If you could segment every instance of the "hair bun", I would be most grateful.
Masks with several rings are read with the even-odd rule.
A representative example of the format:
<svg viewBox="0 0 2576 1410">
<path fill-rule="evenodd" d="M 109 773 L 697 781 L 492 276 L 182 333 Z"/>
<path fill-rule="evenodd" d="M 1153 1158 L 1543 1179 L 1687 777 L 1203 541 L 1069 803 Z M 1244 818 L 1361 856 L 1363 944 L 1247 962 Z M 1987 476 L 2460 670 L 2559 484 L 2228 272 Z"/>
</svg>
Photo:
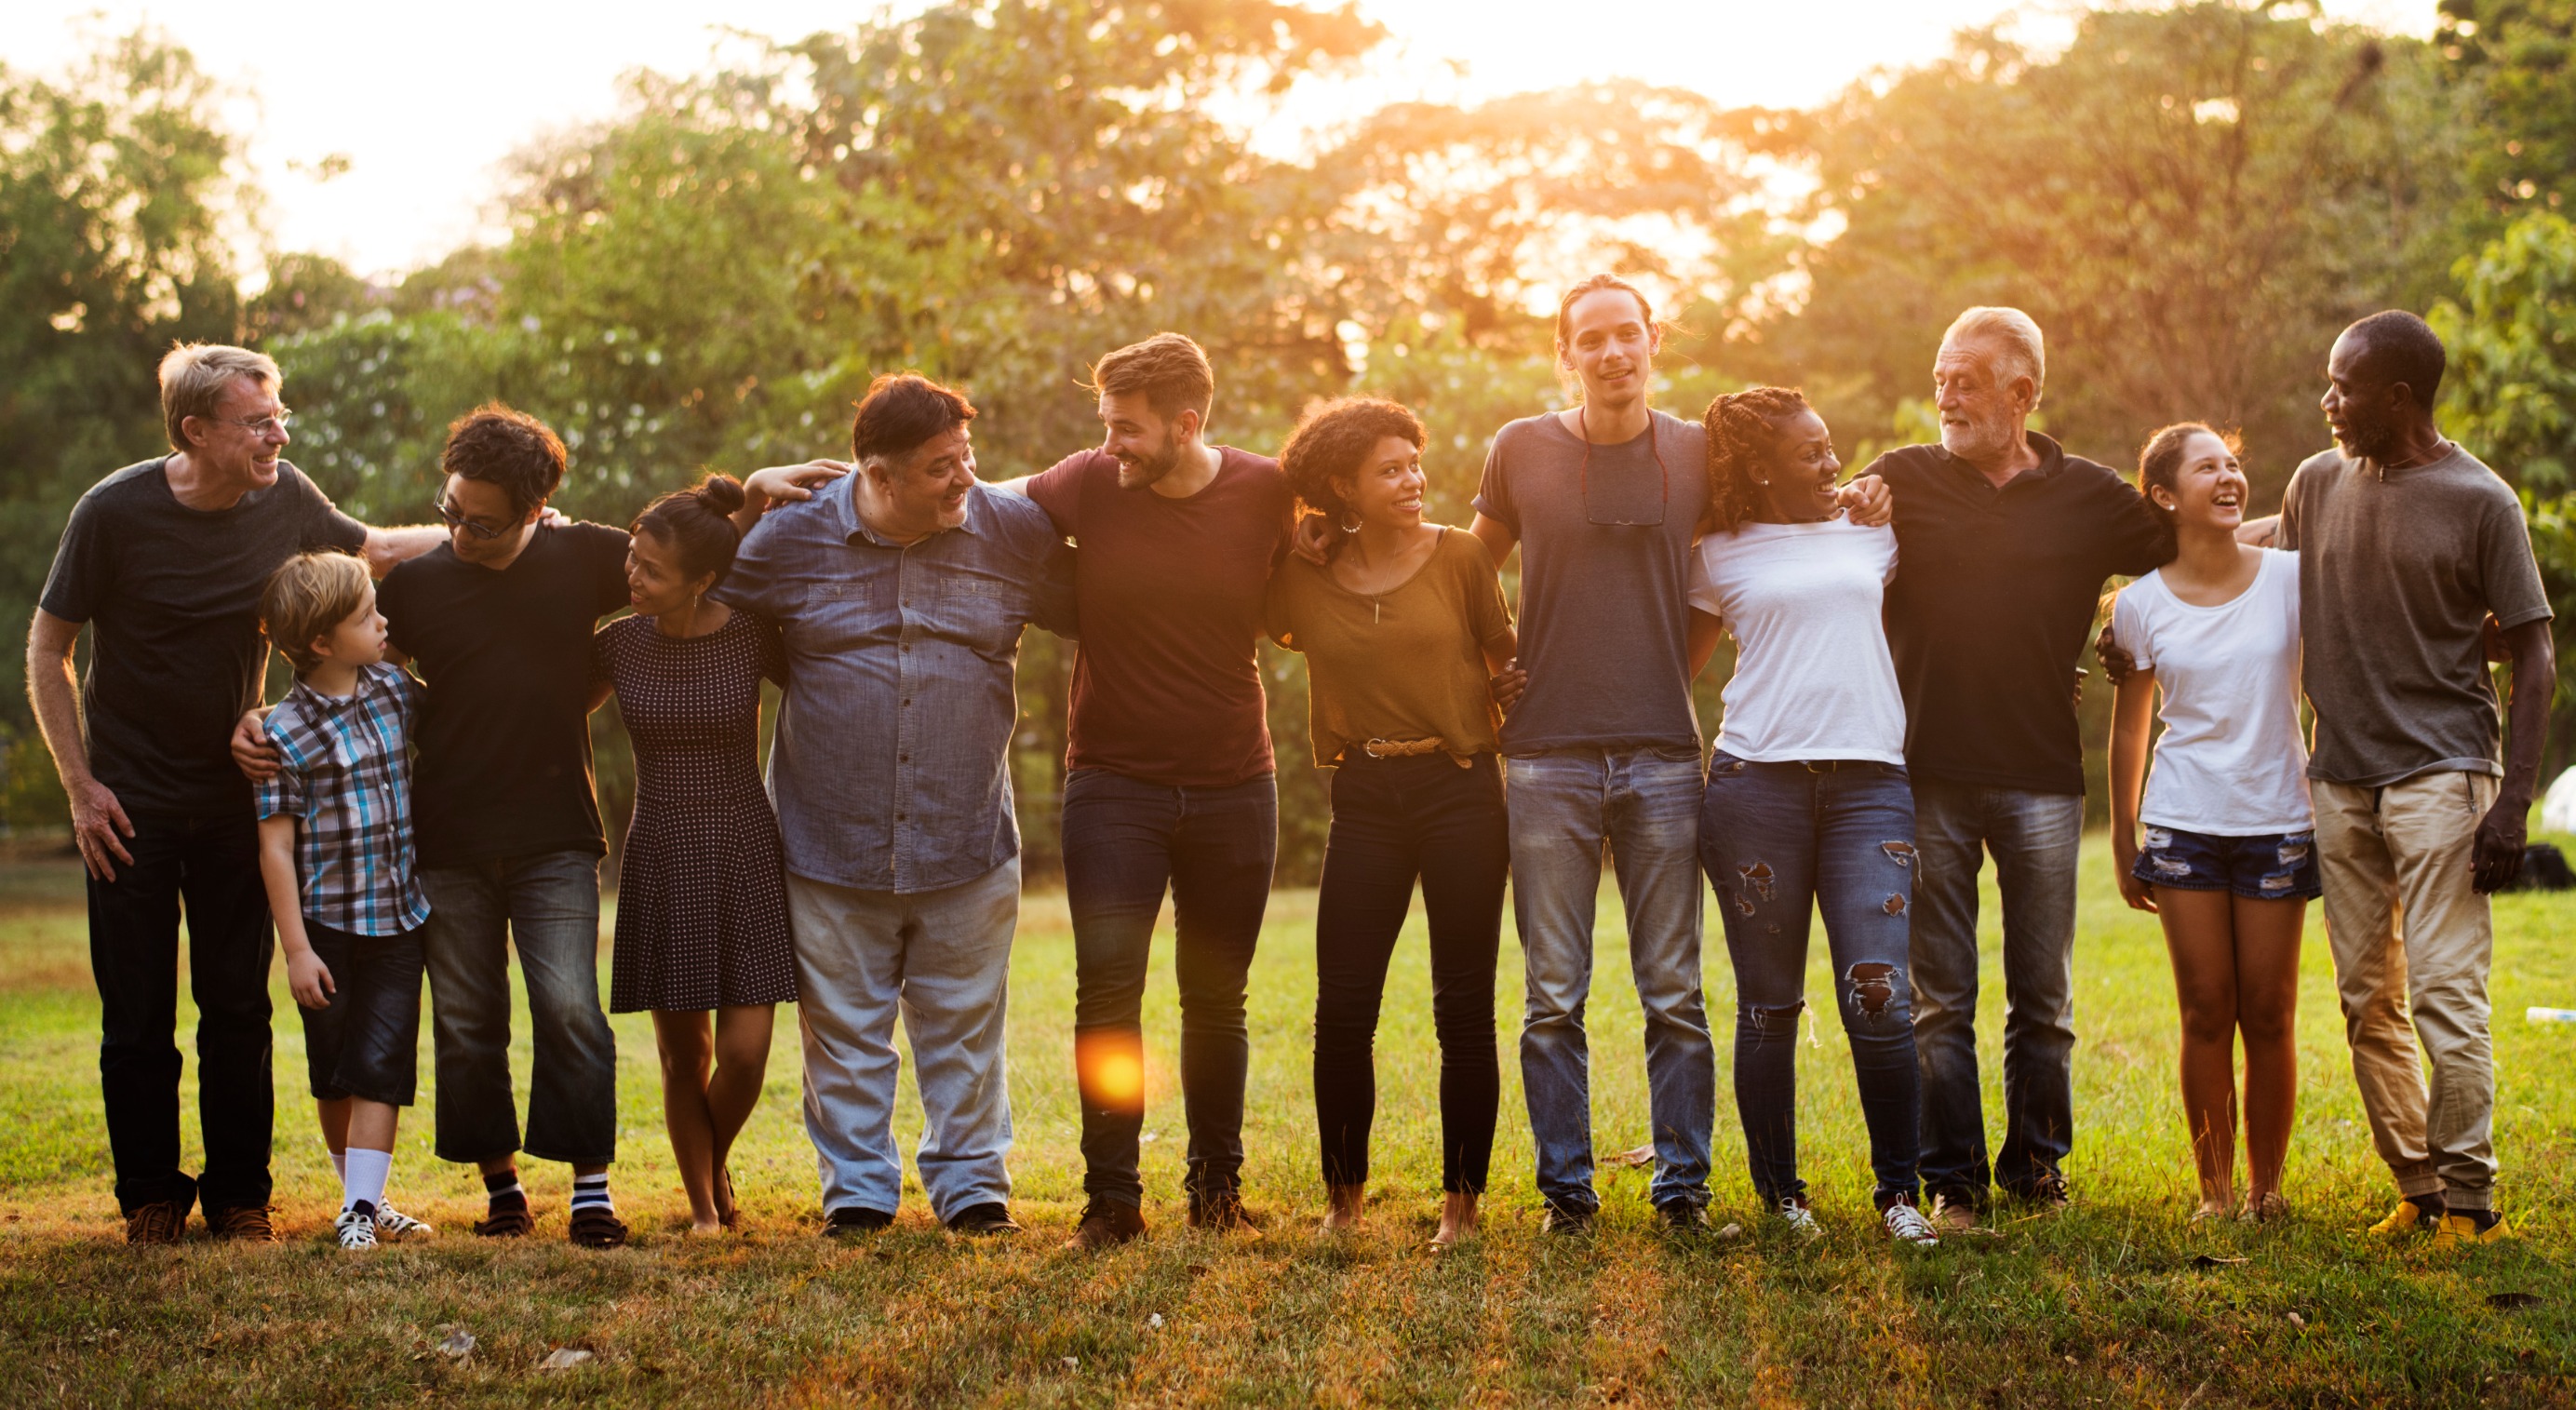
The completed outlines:
<svg viewBox="0 0 2576 1410">
<path fill-rule="evenodd" d="M 743 486 L 731 476 L 719 473 L 710 475 L 694 489 L 695 497 L 709 510 L 721 517 L 729 517 L 742 508 L 746 498 Z"/>
</svg>

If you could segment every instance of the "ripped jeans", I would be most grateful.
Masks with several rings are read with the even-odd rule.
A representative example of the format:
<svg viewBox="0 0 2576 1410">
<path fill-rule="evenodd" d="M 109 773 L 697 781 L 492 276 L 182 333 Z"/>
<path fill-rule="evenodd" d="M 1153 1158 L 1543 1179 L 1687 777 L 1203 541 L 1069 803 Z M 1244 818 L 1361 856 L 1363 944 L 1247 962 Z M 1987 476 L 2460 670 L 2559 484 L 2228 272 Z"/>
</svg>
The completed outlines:
<svg viewBox="0 0 2576 1410">
<path fill-rule="evenodd" d="M 1908 967 L 1915 856 L 1912 793 L 1902 767 L 1863 761 L 1761 763 L 1738 759 L 1720 750 L 1711 760 L 1700 822 L 1699 853 L 1716 891 L 1737 986 L 1734 1083 L 1753 1185 L 1766 1206 L 1806 1194 L 1798 1172 L 1795 1109 L 1795 1053 L 1800 1038 L 1811 915 L 1821 907 L 1835 974 L 1835 1005 L 1852 1051 L 1860 1103 L 1869 1134 L 1878 1208 L 1918 1199 L 1919 1084 Z"/>
</svg>

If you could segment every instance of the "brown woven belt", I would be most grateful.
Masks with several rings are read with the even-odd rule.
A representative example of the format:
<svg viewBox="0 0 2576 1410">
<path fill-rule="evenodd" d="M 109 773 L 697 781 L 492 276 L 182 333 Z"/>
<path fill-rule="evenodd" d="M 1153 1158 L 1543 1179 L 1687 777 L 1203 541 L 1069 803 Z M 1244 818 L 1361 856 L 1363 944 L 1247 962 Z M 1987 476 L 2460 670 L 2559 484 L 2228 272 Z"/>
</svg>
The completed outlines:
<svg viewBox="0 0 2576 1410">
<path fill-rule="evenodd" d="M 1365 741 L 1363 751 L 1371 758 L 1413 757 L 1445 751 L 1445 742 L 1438 738 L 1428 738 L 1405 740 L 1393 740 L 1376 738 Z"/>
</svg>

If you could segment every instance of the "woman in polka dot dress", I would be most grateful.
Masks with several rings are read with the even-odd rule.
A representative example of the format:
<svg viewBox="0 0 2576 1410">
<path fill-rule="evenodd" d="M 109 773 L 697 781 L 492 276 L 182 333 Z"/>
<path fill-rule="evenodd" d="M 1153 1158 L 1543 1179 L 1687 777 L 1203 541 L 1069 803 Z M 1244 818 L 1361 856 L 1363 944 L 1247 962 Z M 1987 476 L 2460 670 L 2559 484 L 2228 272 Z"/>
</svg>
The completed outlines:
<svg viewBox="0 0 2576 1410">
<path fill-rule="evenodd" d="M 716 1233 L 736 1220 L 726 1155 L 761 1094 L 776 1004 L 796 999 L 796 971 L 785 904 L 781 835 L 757 768 L 761 681 L 784 681 L 785 653 L 775 626 L 705 598 L 732 561 L 740 537 L 729 516 L 744 503 L 743 487 L 722 475 L 654 501 L 633 524 L 627 572 L 635 614 L 601 627 L 593 641 L 594 689 L 615 692 L 633 748 L 638 787 L 620 868 L 610 1006 L 613 1012 L 652 1011 L 662 1067 L 666 1123 L 692 1209 L 692 1233 Z"/>
</svg>

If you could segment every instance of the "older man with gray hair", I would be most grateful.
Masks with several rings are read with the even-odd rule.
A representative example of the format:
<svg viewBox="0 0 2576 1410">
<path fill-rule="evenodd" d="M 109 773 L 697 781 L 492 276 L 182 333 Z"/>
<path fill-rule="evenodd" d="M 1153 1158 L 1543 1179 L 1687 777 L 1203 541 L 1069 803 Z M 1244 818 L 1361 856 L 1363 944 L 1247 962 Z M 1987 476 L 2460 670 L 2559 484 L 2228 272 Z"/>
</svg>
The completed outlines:
<svg viewBox="0 0 2576 1410">
<path fill-rule="evenodd" d="M 1900 564 L 1886 601 L 1890 642 L 1908 712 L 1907 761 L 1915 799 L 1917 884 L 1911 914 L 1911 978 L 1923 1096 L 1921 1172 L 1940 1224 L 1971 1228 L 1997 1183 L 2012 1197 L 2049 1209 L 2068 1199 L 2061 1163 L 2071 1148 L 2072 952 L 2084 782 L 2076 711 L 2077 669 L 2106 578 L 2146 572 L 2171 556 L 2170 540 L 2139 493 L 2108 467 L 2071 455 L 2026 424 L 2041 400 L 2046 368 L 2040 328 L 2018 309 L 1981 307 L 1964 311 L 1943 336 L 1933 372 L 1941 442 L 1893 449 L 1868 468 L 1893 489 Z M 2004 920 L 2006 1137 L 1990 1167 L 1985 1139 L 1974 1022 L 1979 990 L 1978 879 L 1986 854 L 1996 862 Z"/>
<path fill-rule="evenodd" d="M 271 1242 L 269 1161 L 272 1124 L 269 913 L 260 875 L 250 785 L 236 769 L 227 745 L 235 720 L 259 700 L 267 652 L 256 609 L 266 579 L 287 560 L 314 548 L 363 553 L 375 574 L 442 541 L 439 529 L 374 530 L 347 517 L 282 455 L 291 439 L 275 361 L 240 347 L 193 343 L 173 349 L 158 367 L 169 453 L 114 471 L 73 507 L 31 625 L 26 661 L 31 703 L 69 799 L 75 840 L 87 866 L 92 968 L 101 995 L 103 1105 L 129 1242 L 176 1243 L 194 1204 L 218 1237 Z M 175 1003 L 182 910 L 187 918 L 205 1162 L 201 1179 L 182 1174 Z M 84 625 L 92 637 L 88 674 L 75 692 L 73 651 Z"/>
</svg>

